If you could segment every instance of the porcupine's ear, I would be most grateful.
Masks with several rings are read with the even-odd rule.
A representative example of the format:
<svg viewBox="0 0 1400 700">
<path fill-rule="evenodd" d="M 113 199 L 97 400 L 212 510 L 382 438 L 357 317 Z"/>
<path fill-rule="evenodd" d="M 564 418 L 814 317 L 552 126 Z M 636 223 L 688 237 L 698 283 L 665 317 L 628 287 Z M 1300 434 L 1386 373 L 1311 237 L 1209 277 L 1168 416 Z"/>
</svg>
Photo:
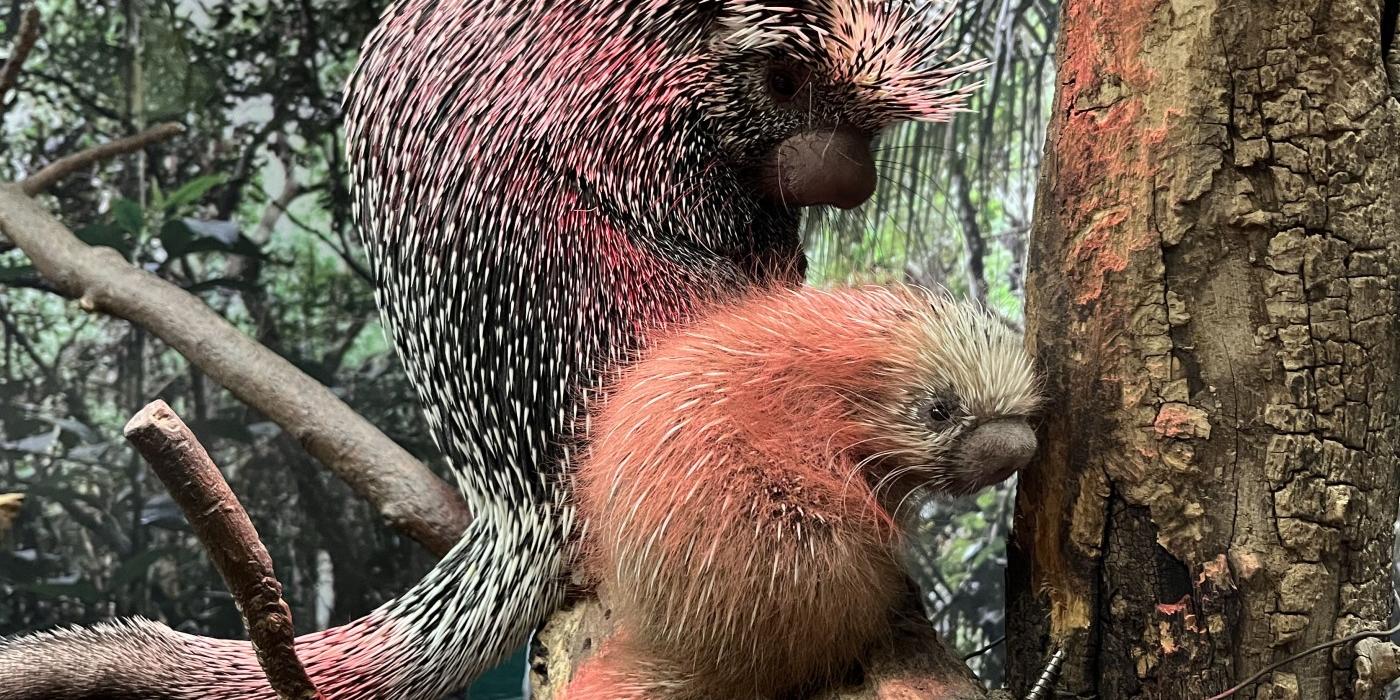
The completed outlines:
<svg viewBox="0 0 1400 700">
<path fill-rule="evenodd" d="M 816 0 L 815 5 L 823 31 L 821 54 L 834 81 L 854 86 L 886 122 L 903 121 L 945 121 L 964 109 L 969 96 L 980 88 L 980 84 L 957 85 L 960 79 L 985 67 L 986 61 L 969 61 L 953 42 L 949 27 L 953 18 L 952 3 L 937 4 L 915 3 L 904 0 Z"/>
</svg>

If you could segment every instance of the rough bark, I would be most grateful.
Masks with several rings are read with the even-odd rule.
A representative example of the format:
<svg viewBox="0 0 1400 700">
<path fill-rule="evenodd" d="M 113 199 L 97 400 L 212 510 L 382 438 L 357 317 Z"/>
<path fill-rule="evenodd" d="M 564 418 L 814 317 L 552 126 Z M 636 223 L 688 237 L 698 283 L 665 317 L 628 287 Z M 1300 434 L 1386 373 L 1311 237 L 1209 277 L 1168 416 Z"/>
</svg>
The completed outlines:
<svg viewBox="0 0 1400 700">
<path fill-rule="evenodd" d="M 1075 697 L 1201 699 L 1277 659 L 1336 636 L 1384 627 L 1390 610 L 1390 550 L 1397 503 L 1396 456 L 1399 410 L 1396 253 L 1400 246 L 1400 109 L 1389 88 L 1380 48 L 1382 3 L 1371 0 L 1067 0 L 1064 6 L 1059 81 L 1032 239 L 1027 290 L 1028 340 L 1046 369 L 1053 406 L 1043 427 L 1042 459 L 1021 479 L 1009 591 L 1011 679 L 1023 691 L 1050 647 L 1062 642 L 1069 652 L 1060 691 Z M 1297 660 L 1239 698 L 1377 698 L 1379 690 L 1355 682 L 1352 645 Z"/>
<path fill-rule="evenodd" d="M 911 597 L 909 614 L 899 616 L 893 624 L 895 633 L 892 643 L 874 651 L 846 687 L 829 690 L 807 700 L 1010 700 L 1000 692 L 987 693 L 965 665 L 940 641 L 918 611 L 918 600 Z M 601 598 L 591 595 L 581 597 L 555 613 L 533 642 L 529 678 L 533 699 L 550 700 L 560 697 L 575 672 L 615 629 L 604 592 Z"/>
</svg>

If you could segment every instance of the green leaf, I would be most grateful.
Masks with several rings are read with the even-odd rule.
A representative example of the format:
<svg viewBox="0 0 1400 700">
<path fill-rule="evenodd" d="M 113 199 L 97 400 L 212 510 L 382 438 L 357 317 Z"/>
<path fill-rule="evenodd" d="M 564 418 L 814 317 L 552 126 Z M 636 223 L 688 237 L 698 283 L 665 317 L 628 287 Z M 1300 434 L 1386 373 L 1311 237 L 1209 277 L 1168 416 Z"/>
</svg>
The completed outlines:
<svg viewBox="0 0 1400 700">
<path fill-rule="evenodd" d="M 262 288 L 257 284 L 246 280 L 223 278 L 219 278 L 195 283 L 185 287 L 186 291 L 192 294 L 199 294 L 213 290 L 228 290 L 248 293 L 259 292 Z"/>
<path fill-rule="evenodd" d="M 188 424 L 192 432 L 202 437 L 216 437 L 246 443 L 252 440 L 252 436 L 247 427 L 246 421 L 240 418 L 214 418 L 202 421 L 190 420 Z"/>
<path fill-rule="evenodd" d="M 206 221 L 186 217 L 167 221 L 162 227 L 160 233 L 161 242 L 171 260 L 190 254 L 201 252 L 223 252 L 252 257 L 263 257 L 259 247 L 240 233 L 236 224 L 226 221 Z"/>
<path fill-rule="evenodd" d="M 189 248 L 194 240 L 194 234 L 183 222 L 177 219 L 172 219 L 164 223 L 160 229 L 159 236 L 162 245 L 165 249 L 170 259 L 174 259 L 183 255 L 185 250 Z"/>
<path fill-rule="evenodd" d="M 59 438 L 60 430 L 55 428 L 51 430 L 17 439 L 0 443 L 0 448 L 7 450 L 24 453 L 43 455 L 49 454 Z"/>
<path fill-rule="evenodd" d="M 98 223 L 81 228 L 74 233 L 78 238 L 89 245 L 110 247 L 118 251 L 125 258 L 130 260 L 134 245 L 131 231 L 122 224 Z"/>
<path fill-rule="evenodd" d="M 15 590 L 25 592 L 33 593 L 45 598 L 54 599 L 68 598 L 91 604 L 96 603 L 99 598 L 98 590 L 87 580 L 79 579 L 71 582 L 56 582 L 21 584 L 14 586 Z"/>
<path fill-rule="evenodd" d="M 161 210 L 166 209 L 167 201 L 163 190 L 156 179 L 152 178 L 150 181 L 149 202 L 150 209 Z"/>
<path fill-rule="evenodd" d="M 113 218 L 117 226 L 133 236 L 140 234 L 144 228 L 144 214 L 139 204 L 131 200 L 123 198 L 116 200 L 112 208 Z"/>
<path fill-rule="evenodd" d="M 60 429 L 63 433 L 77 437 L 82 443 L 93 444 L 101 441 L 101 435 L 91 427 L 74 418 L 69 417 L 59 418 L 39 415 L 35 417 L 39 420 L 49 423 Z"/>
<path fill-rule="evenodd" d="M 186 183 L 170 194 L 163 203 L 163 208 L 167 210 L 196 202 L 206 195 L 210 190 L 222 184 L 227 180 L 227 176 L 223 174 L 213 174 L 199 177 Z"/>
</svg>

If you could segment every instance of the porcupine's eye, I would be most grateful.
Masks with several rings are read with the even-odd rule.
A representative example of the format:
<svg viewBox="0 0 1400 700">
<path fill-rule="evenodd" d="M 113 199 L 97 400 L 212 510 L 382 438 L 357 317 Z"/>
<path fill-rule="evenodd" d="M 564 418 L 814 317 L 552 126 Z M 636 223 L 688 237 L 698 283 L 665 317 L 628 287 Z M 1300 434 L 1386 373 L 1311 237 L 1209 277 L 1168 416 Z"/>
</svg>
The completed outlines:
<svg viewBox="0 0 1400 700">
<path fill-rule="evenodd" d="M 775 101 L 783 103 L 792 101 L 810 77 L 810 72 L 797 66 L 779 64 L 775 64 L 769 67 L 767 82 L 769 93 Z"/>
<path fill-rule="evenodd" d="M 922 416 L 926 422 L 932 426 L 939 426 L 951 420 L 957 409 L 956 402 L 945 397 L 933 397 L 923 406 Z"/>
</svg>

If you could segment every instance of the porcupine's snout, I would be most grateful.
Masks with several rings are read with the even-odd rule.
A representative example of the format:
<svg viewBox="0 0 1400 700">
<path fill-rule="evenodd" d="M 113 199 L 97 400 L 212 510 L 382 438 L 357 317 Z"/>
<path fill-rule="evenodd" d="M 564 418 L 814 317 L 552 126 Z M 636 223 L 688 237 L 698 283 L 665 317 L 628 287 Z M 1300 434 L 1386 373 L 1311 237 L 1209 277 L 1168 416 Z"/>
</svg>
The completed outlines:
<svg viewBox="0 0 1400 700">
<path fill-rule="evenodd" d="M 992 421 L 979 426 L 963 438 L 961 448 L 962 463 L 980 475 L 977 479 L 982 486 L 1000 482 L 1028 464 L 1037 449 L 1037 440 L 1034 432 L 1026 420 L 1019 418 L 1007 418 Z"/>
<path fill-rule="evenodd" d="M 819 205 L 829 205 L 848 210 L 863 203 L 876 191 L 877 175 L 869 137 L 853 129 L 842 127 L 801 132 L 786 139 L 773 149 L 765 166 L 763 181 L 770 197 L 792 208 Z"/>
</svg>

